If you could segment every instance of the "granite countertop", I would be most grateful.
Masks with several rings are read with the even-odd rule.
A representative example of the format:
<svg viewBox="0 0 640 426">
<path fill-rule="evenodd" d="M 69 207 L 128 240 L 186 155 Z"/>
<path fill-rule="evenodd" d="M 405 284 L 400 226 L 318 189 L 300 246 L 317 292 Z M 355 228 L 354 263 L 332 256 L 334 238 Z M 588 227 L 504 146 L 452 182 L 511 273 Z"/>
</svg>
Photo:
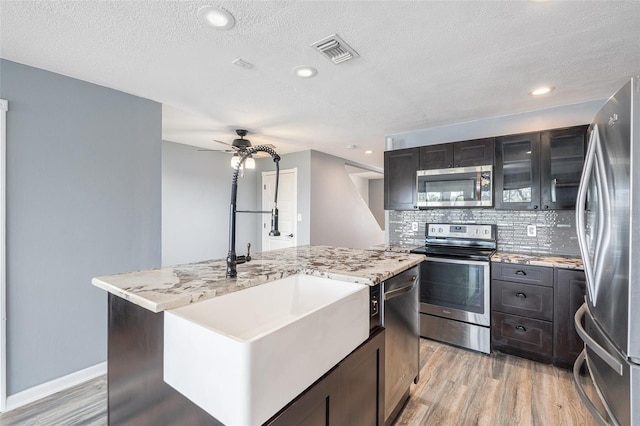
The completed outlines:
<svg viewBox="0 0 640 426">
<path fill-rule="evenodd" d="M 226 259 L 211 260 L 195 263 L 93 278 L 92 284 L 113 294 L 156 313 L 241 290 L 298 273 L 370 285 L 375 285 L 419 263 L 424 259 L 423 255 L 396 252 L 353 249 L 324 246 L 304 246 L 259 253 L 252 256 L 252 261 L 237 266 L 238 277 L 234 279 L 226 279 Z"/>
<path fill-rule="evenodd" d="M 417 245 L 391 244 L 387 244 L 383 243 L 375 246 L 370 247 L 370 250 L 383 251 L 401 253 L 408 253 L 412 250 L 421 247 Z"/>
<path fill-rule="evenodd" d="M 579 256 L 556 255 L 540 255 L 498 252 L 492 256 L 491 260 L 497 262 L 512 263 L 561 268 L 583 270 L 583 265 L 582 260 Z"/>
</svg>

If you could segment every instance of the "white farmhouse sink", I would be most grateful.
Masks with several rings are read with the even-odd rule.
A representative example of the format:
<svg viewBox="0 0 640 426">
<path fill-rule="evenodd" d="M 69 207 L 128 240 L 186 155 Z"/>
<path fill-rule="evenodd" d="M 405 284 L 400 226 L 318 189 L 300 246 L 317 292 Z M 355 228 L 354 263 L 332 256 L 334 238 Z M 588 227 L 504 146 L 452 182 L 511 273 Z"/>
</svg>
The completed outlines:
<svg viewBox="0 0 640 426">
<path fill-rule="evenodd" d="M 164 381 L 226 425 L 261 425 L 369 337 L 369 287 L 364 285 L 304 275 L 294 275 L 286 278 L 165 312 L 164 317 Z"/>
</svg>

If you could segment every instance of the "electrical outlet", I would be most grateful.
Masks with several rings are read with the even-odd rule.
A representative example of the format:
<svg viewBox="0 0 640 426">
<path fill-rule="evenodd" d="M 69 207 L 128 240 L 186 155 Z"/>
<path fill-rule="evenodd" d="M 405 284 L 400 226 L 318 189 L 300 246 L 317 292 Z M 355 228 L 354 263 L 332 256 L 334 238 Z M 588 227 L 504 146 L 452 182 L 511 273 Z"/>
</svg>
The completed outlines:
<svg viewBox="0 0 640 426">
<path fill-rule="evenodd" d="M 417 232 L 418 230 L 418 222 L 412 222 L 412 230 L 413 232 Z"/>
<path fill-rule="evenodd" d="M 536 237 L 537 233 L 537 229 L 536 225 L 527 225 L 527 236 L 530 237 Z"/>
</svg>

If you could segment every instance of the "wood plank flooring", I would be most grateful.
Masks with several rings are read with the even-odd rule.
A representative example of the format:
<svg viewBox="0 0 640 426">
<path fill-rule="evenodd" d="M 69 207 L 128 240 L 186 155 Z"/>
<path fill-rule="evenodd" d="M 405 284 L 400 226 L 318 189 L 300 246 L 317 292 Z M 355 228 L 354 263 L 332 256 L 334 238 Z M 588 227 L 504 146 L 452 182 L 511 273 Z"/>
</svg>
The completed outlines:
<svg viewBox="0 0 640 426">
<path fill-rule="evenodd" d="M 396 426 L 413 425 L 533 425 L 546 426 L 581 425 L 597 425 L 584 406 L 574 388 L 571 372 L 513 356 L 497 353 L 487 355 L 450 346 L 421 338 L 420 356 L 421 360 L 420 379 L 418 385 L 412 385 L 410 398 L 395 423 Z"/>
<path fill-rule="evenodd" d="M 498 353 L 489 356 L 421 338 L 421 367 L 419 384 L 412 386 L 410 398 L 396 422 L 395 426 L 439 425 L 465 425 L 534 425 L 545 426 L 596 425 L 576 394 L 569 371 Z M 82 425 L 101 426 L 107 424 L 107 392 L 106 375 L 8 413 L 0 414 L 0 426 L 34 425 Z"/>
<path fill-rule="evenodd" d="M 82 384 L 6 413 L 0 414 L 0 426 L 62 426 L 73 425 L 102 426 L 107 425 L 107 382 L 106 375 L 100 377 Z"/>
</svg>

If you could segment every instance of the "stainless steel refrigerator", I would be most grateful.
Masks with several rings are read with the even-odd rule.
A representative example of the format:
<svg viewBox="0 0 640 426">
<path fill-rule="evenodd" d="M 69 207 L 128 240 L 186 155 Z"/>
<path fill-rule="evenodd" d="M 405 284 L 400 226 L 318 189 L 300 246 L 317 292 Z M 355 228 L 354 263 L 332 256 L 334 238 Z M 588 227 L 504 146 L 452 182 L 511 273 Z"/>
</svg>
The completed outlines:
<svg viewBox="0 0 640 426">
<path fill-rule="evenodd" d="M 589 142 L 577 202 L 576 217 L 578 238 L 586 275 L 587 287 L 586 303 L 577 311 L 575 318 L 577 329 L 586 346 L 574 365 L 574 379 L 579 395 L 600 424 L 640 425 L 640 78 L 632 79 L 610 98 L 591 123 Z M 585 377 L 580 375 L 581 366 L 585 364 L 589 374 Z M 596 392 L 584 391 L 590 387 Z"/>
</svg>

